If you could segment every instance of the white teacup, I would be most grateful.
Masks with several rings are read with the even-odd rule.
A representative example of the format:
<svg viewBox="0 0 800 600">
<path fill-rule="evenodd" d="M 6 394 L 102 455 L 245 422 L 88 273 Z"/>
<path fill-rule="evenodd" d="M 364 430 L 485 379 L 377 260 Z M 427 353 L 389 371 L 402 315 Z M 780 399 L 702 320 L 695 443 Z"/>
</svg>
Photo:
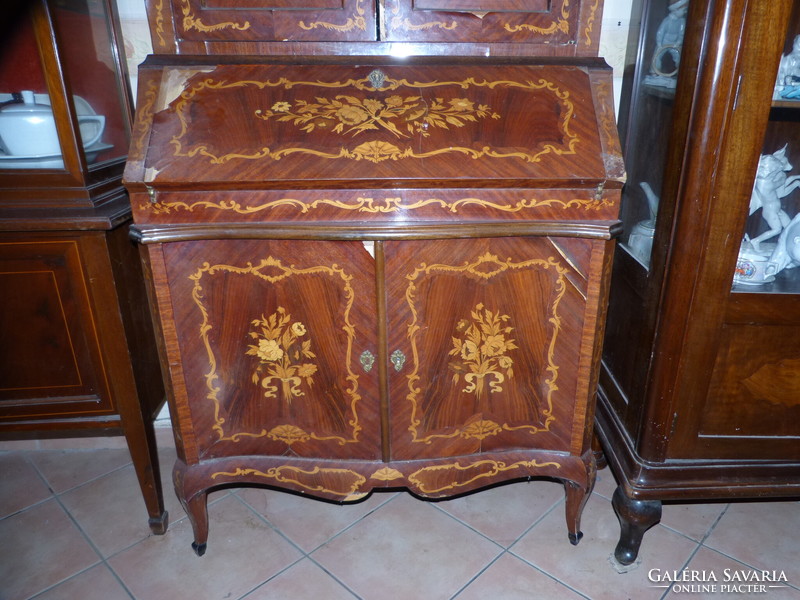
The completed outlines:
<svg viewBox="0 0 800 600">
<path fill-rule="evenodd" d="M 767 272 L 767 268 L 770 264 L 769 255 L 742 247 L 738 256 L 733 280 L 735 284 L 754 285 L 760 285 L 771 282 L 775 279 L 774 274 Z"/>
</svg>

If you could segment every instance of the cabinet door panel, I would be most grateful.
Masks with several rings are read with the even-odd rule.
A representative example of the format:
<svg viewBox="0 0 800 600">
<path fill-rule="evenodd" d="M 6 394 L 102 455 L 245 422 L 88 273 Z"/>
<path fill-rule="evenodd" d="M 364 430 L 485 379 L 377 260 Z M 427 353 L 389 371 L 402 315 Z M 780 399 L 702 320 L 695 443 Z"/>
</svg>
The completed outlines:
<svg viewBox="0 0 800 600">
<path fill-rule="evenodd" d="M 393 459 L 419 458 L 536 447 L 569 450 L 585 304 L 585 298 L 569 279 L 581 278 L 547 238 L 497 239 L 387 243 L 386 260 L 390 355 L 399 350 L 407 359 L 399 371 L 393 363 L 389 367 Z"/>
<path fill-rule="evenodd" d="M 102 375 L 102 364 L 81 261 L 79 242 L 69 239 L 45 239 L 36 241 L 0 243 L 0 373 L 0 418 L 13 418 L 110 412 L 113 408 Z"/>
<path fill-rule="evenodd" d="M 187 398 L 176 397 L 176 403 L 187 402 L 199 454 L 204 457 L 238 454 L 297 455 L 324 458 L 375 458 L 379 444 L 377 372 L 364 373 L 358 358 L 366 349 L 376 355 L 374 263 L 360 243 L 345 243 L 243 240 L 225 240 L 165 244 L 163 249 Z"/>
<path fill-rule="evenodd" d="M 502 43 L 532 44 L 535 53 L 543 55 L 596 55 L 599 41 L 599 23 L 602 12 L 602 1 L 584 2 L 573 0 L 535 0 L 524 2 L 513 0 L 478 0 L 466 2 L 462 0 L 385 0 L 381 26 L 383 39 L 388 41 Z"/>
<path fill-rule="evenodd" d="M 294 3 L 282 0 L 263 2 L 259 0 L 172 0 L 172 9 L 179 38 L 184 40 L 217 42 L 324 41 L 375 41 L 375 4 L 367 0 L 306 0 L 300 3 Z"/>
<path fill-rule="evenodd" d="M 699 413 L 699 423 L 686 419 L 686 423 L 677 422 L 698 435 L 695 444 L 675 445 L 675 455 L 682 457 L 710 456 L 715 458 L 786 459 L 800 459 L 800 326 L 769 326 L 761 324 L 729 324 L 722 328 L 718 353 L 705 405 Z"/>
</svg>

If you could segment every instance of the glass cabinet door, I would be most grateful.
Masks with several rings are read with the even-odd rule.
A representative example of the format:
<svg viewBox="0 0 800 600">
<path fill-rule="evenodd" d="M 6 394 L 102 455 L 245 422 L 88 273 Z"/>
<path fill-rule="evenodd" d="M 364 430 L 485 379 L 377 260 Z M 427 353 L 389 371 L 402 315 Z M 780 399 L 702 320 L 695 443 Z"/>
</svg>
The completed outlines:
<svg viewBox="0 0 800 600">
<path fill-rule="evenodd" d="M 50 91 L 38 49 L 33 20 L 22 17 L 10 28 L 10 37 L 4 42 L 0 56 L 0 169 L 63 169 L 62 146 L 57 132 Z"/>
<path fill-rule="evenodd" d="M 118 57 L 110 3 L 105 0 L 48 0 L 30 3 L 30 12 L 25 11 L 9 25 L 10 37 L 0 49 L 0 170 L 28 172 L 33 169 L 68 171 L 75 174 L 85 168 L 91 171 L 110 161 L 121 161 L 126 156 L 130 132 L 129 99 Z"/>
<path fill-rule="evenodd" d="M 689 0 L 655 0 L 636 3 L 631 21 L 631 34 L 621 101 L 619 125 L 628 178 L 623 194 L 621 213 L 624 229 L 620 246 L 645 267 L 649 267 L 665 167 L 669 134 L 672 130 L 673 110 Z"/>
<path fill-rule="evenodd" d="M 733 292 L 766 293 L 800 293 L 800 204 L 800 7 L 795 3 L 782 58 L 776 75 L 772 106 L 760 158 L 757 166 L 744 229 L 744 233 L 733 276 Z"/>
<path fill-rule="evenodd" d="M 122 86 L 124 79 L 119 71 L 120 67 L 113 38 L 112 21 L 106 2 L 99 0 L 56 0 L 51 6 L 53 24 L 57 37 L 61 43 L 60 54 L 65 79 L 69 82 L 76 116 L 79 124 L 78 135 L 90 169 L 105 161 L 125 157 L 128 149 L 130 125 L 126 105 L 126 91 Z"/>
</svg>

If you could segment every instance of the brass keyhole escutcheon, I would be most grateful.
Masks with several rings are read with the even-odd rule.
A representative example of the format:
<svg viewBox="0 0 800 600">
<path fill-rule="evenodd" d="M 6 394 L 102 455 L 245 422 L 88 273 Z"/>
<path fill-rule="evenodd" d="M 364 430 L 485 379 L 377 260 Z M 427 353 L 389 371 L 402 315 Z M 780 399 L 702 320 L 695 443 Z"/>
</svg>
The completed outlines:
<svg viewBox="0 0 800 600">
<path fill-rule="evenodd" d="M 377 90 L 383 87 L 386 77 L 384 73 L 379 69 L 375 69 L 367 76 L 372 86 Z"/>
<path fill-rule="evenodd" d="M 370 372 L 374 364 L 375 360 L 375 355 L 368 350 L 365 350 L 360 356 L 360 362 L 365 372 L 368 373 Z"/>
<path fill-rule="evenodd" d="M 394 367 L 395 371 L 399 372 L 403 367 L 405 363 L 406 359 L 405 355 L 401 350 L 397 349 L 390 355 L 390 360 Z"/>
</svg>

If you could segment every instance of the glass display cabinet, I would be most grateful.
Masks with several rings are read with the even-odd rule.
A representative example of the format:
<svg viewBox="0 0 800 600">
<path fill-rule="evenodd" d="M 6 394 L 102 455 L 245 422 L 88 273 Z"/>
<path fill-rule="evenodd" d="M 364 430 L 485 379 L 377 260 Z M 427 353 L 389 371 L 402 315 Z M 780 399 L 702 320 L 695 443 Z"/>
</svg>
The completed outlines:
<svg viewBox="0 0 800 600">
<path fill-rule="evenodd" d="M 131 210 L 121 180 L 129 142 L 132 110 L 126 74 L 120 58 L 115 4 L 108 0 L 41 0 L 8 6 L 0 52 L 0 340 L 0 439 L 125 434 L 155 533 L 163 533 L 168 519 L 163 504 L 152 420 L 165 400 L 138 252 L 128 237 Z"/>
<path fill-rule="evenodd" d="M 615 257 L 600 380 L 596 431 L 606 456 L 620 483 L 613 500 L 622 527 L 616 558 L 625 565 L 635 560 L 645 531 L 660 519 L 662 501 L 786 497 L 800 495 L 800 267 L 800 167 L 800 95 L 795 38 L 800 32 L 800 5 L 787 0 L 768 2 L 737 0 L 710 3 L 694 0 L 645 0 L 635 3 L 619 120 L 628 177 L 622 200 L 623 233 Z"/>
</svg>

